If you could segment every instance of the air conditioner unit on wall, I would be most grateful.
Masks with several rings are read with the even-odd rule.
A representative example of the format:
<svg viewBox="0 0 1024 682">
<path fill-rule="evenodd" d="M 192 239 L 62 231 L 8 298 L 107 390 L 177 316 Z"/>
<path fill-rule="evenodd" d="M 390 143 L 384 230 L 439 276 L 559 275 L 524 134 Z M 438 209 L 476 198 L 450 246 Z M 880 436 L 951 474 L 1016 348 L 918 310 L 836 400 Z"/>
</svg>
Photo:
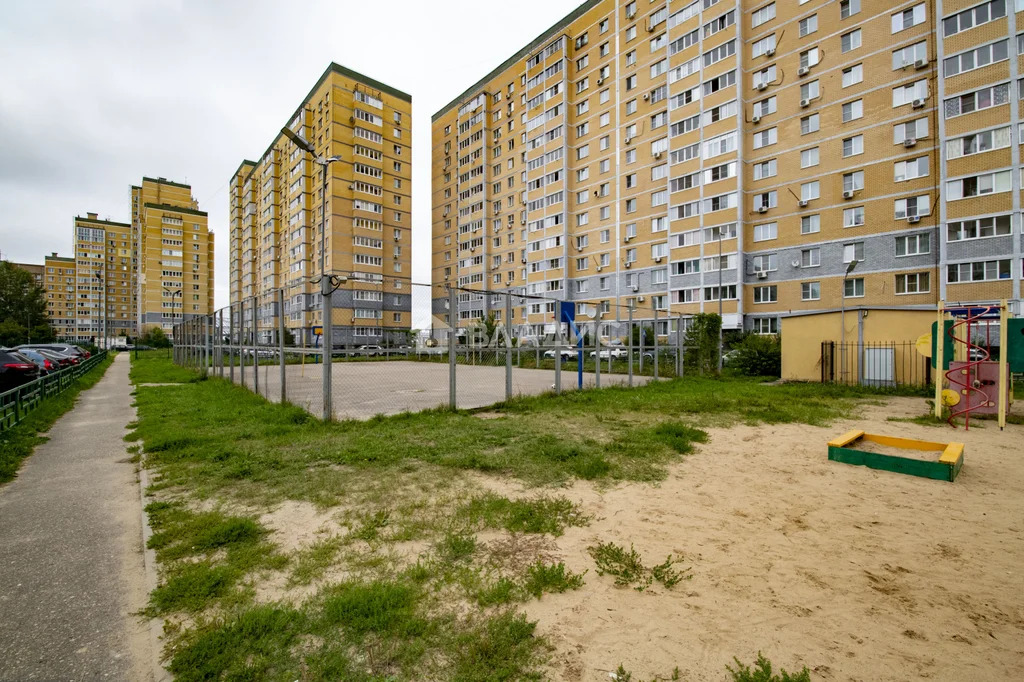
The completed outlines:
<svg viewBox="0 0 1024 682">
<path fill-rule="evenodd" d="M 907 217 L 908 223 L 912 224 L 920 222 L 921 218 L 919 215 L 911 215 Z"/>
<path fill-rule="evenodd" d="M 915 99 L 912 103 L 912 108 L 916 109 L 924 107 L 926 102 L 925 99 Z"/>
<path fill-rule="evenodd" d="M 761 82 L 757 84 L 756 89 L 759 91 L 763 91 L 767 89 L 768 85 L 766 82 Z"/>
<path fill-rule="evenodd" d="M 752 124 L 757 124 L 761 121 L 761 116 L 756 114 L 754 114 L 751 119 Z"/>
<path fill-rule="evenodd" d="M 843 193 L 843 198 L 846 199 L 852 199 L 854 196 L 854 191 L 852 190 L 845 190 Z"/>
<path fill-rule="evenodd" d="M 905 148 L 909 148 L 913 147 L 917 144 L 917 140 L 914 138 L 908 138 L 903 141 L 903 145 Z"/>
<path fill-rule="evenodd" d="M 763 205 L 758 207 L 758 213 L 765 213 L 768 211 L 768 207 Z"/>
<path fill-rule="evenodd" d="M 804 66 L 805 67 L 800 67 L 797 72 L 797 75 L 801 77 L 808 75 L 810 72 L 810 67 Z"/>
<path fill-rule="evenodd" d="M 916 69 L 923 69 L 929 67 L 929 61 L 926 59 L 919 59 L 915 61 L 914 65 Z"/>
<path fill-rule="evenodd" d="M 800 106 L 801 108 L 805 108 L 809 107 L 811 100 L 809 99 L 801 99 L 800 102 Z"/>
<path fill-rule="evenodd" d="M 759 270 L 756 274 L 757 279 L 766 279 L 767 277 L 767 272 Z"/>
<path fill-rule="evenodd" d="M 807 207 L 808 203 L 808 201 L 806 200 L 800 200 L 799 202 L 799 206 L 802 208 Z"/>
</svg>

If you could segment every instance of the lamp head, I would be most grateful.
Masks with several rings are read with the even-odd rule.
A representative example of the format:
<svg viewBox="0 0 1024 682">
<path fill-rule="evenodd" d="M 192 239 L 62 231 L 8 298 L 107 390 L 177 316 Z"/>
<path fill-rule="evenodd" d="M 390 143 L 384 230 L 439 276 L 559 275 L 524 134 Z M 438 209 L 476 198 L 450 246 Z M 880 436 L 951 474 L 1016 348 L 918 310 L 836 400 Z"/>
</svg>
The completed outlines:
<svg viewBox="0 0 1024 682">
<path fill-rule="evenodd" d="M 848 264 L 845 275 L 848 275 L 852 273 L 857 266 L 859 261 L 855 259 Z"/>
<path fill-rule="evenodd" d="M 281 129 L 281 133 L 297 146 L 302 149 L 312 154 L 314 153 L 312 145 L 300 135 L 287 127 Z"/>
</svg>

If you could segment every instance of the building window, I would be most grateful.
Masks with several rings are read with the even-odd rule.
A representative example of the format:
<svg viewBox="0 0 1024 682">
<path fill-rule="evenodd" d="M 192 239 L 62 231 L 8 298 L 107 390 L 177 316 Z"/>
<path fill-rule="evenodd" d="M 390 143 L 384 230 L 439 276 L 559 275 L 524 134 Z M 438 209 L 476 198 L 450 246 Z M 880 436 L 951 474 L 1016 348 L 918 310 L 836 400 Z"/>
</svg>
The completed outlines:
<svg viewBox="0 0 1024 682">
<path fill-rule="evenodd" d="M 801 134 L 804 135 L 816 132 L 820 129 L 820 118 L 819 114 L 812 114 L 801 118 L 800 125 L 801 123 Z"/>
<path fill-rule="evenodd" d="M 975 6 L 943 19 L 943 35 L 948 37 L 969 29 L 1006 16 L 1006 6 L 1009 0 L 993 0 Z M 1021 12 L 1021 1 L 1017 0 L 1016 10 Z"/>
<path fill-rule="evenodd" d="M 895 294 L 900 295 L 930 293 L 930 273 L 925 272 L 919 273 L 898 274 L 895 278 Z"/>
<path fill-rule="evenodd" d="M 855 260 L 861 263 L 864 259 L 864 242 L 854 242 L 854 243 L 843 244 L 843 263 L 846 264 Z"/>
<path fill-rule="evenodd" d="M 756 28 L 761 25 L 775 18 L 776 14 L 776 7 L 774 2 L 769 4 L 756 10 L 752 13 L 751 22 L 752 28 Z"/>
<path fill-rule="evenodd" d="M 1008 170 L 990 173 L 948 181 L 946 185 L 946 200 L 954 200 L 1010 191 L 1012 187 L 1012 171 Z"/>
<path fill-rule="evenodd" d="M 853 278 L 845 280 L 844 285 L 844 298 L 862 297 L 865 295 L 864 278 Z"/>
<path fill-rule="evenodd" d="M 947 58 L 943 61 L 943 74 L 946 78 L 999 62 L 1007 60 L 1009 56 L 1009 43 L 1006 39 L 997 42 L 981 46 Z"/>
<path fill-rule="evenodd" d="M 844 209 L 843 214 L 843 227 L 846 228 L 863 226 L 865 223 L 865 208 L 861 206 Z"/>
<path fill-rule="evenodd" d="M 1011 279 L 1011 262 L 1008 258 L 1002 260 L 994 260 L 953 264 L 947 265 L 947 282 L 951 284 L 984 281 Z"/>
<path fill-rule="evenodd" d="M 814 281 L 816 282 L 805 282 L 801 284 L 801 300 L 806 301 L 813 301 L 820 300 L 820 282 Z"/>
<path fill-rule="evenodd" d="M 754 226 L 754 241 L 757 242 L 777 239 L 777 223 L 773 222 Z"/>
<path fill-rule="evenodd" d="M 801 219 L 801 234 L 811 234 L 820 232 L 820 214 L 812 214 L 814 215 L 803 216 Z"/>
<path fill-rule="evenodd" d="M 927 156 L 923 156 L 918 158 L 894 163 L 894 181 L 897 182 L 905 181 L 927 176 L 929 173 L 929 161 Z"/>
<path fill-rule="evenodd" d="M 919 233 L 917 234 L 899 236 L 895 238 L 895 255 L 899 257 L 921 255 L 925 255 L 930 253 L 930 233 Z"/>
<path fill-rule="evenodd" d="M 860 47 L 862 43 L 862 29 L 856 29 L 841 36 L 841 51 L 844 53 L 851 51 Z"/>
<path fill-rule="evenodd" d="M 971 219 L 947 223 L 947 241 L 958 241 L 1008 235 L 1012 234 L 1012 222 L 1010 214 L 983 218 Z"/>
<path fill-rule="evenodd" d="M 801 267 L 815 267 L 820 266 L 820 261 L 821 253 L 820 248 L 816 247 L 801 250 Z"/>
<path fill-rule="evenodd" d="M 770 286 L 759 286 L 753 288 L 753 302 L 756 304 L 773 303 L 777 302 L 777 285 L 772 285 Z"/>
<path fill-rule="evenodd" d="M 840 0 L 840 19 L 846 19 L 860 12 L 861 10 L 860 5 L 862 0 Z"/>
<path fill-rule="evenodd" d="M 798 25 L 800 37 L 804 37 L 817 31 L 818 27 L 817 14 L 813 14 L 800 20 Z"/>
<path fill-rule="evenodd" d="M 801 168 L 806 168 L 818 165 L 819 161 L 819 148 L 817 147 L 812 148 L 801 151 Z"/>
<path fill-rule="evenodd" d="M 859 135 L 847 138 L 842 141 L 842 154 L 844 158 L 856 155 L 862 154 L 864 150 L 863 143 L 863 135 Z"/>
<path fill-rule="evenodd" d="M 842 70 L 842 87 L 848 87 L 863 82 L 863 64 L 857 64 Z"/>
<path fill-rule="evenodd" d="M 926 9 L 925 2 L 891 15 L 891 33 L 896 33 L 922 23 L 926 20 Z"/>
<path fill-rule="evenodd" d="M 844 123 L 859 119 L 863 117 L 863 100 L 855 100 L 855 101 L 844 103 L 842 106 L 842 119 Z"/>
<path fill-rule="evenodd" d="M 944 103 L 944 109 L 945 119 L 1005 104 L 1009 102 L 1009 83 L 1003 83 L 972 92 L 946 99 Z"/>
</svg>

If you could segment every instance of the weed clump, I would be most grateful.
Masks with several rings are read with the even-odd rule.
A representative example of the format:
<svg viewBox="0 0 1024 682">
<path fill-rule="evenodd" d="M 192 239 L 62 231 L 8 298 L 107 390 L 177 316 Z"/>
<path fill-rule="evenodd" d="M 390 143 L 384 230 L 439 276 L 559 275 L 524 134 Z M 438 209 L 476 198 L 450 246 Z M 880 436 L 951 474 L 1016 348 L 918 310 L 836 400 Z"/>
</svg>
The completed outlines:
<svg viewBox="0 0 1024 682">
<path fill-rule="evenodd" d="M 631 544 L 629 552 L 612 542 L 607 542 L 588 547 L 588 551 L 596 563 L 598 576 L 607 574 L 615 576 L 615 586 L 632 586 L 638 591 L 644 591 L 656 581 L 662 584 L 665 588 L 670 589 L 683 580 L 692 577 L 688 569 L 677 570 L 674 566 L 677 562 L 669 555 L 663 563 L 650 568 L 644 566 L 640 555 Z"/>
</svg>

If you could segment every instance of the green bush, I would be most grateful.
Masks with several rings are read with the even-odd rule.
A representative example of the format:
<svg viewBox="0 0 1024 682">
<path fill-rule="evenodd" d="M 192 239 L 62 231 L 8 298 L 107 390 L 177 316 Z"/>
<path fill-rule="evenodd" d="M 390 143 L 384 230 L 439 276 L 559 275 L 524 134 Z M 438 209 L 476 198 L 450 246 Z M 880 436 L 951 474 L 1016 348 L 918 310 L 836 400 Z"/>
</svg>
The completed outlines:
<svg viewBox="0 0 1024 682">
<path fill-rule="evenodd" d="M 749 376 L 766 376 L 777 377 L 781 375 L 781 341 L 777 335 L 766 335 L 748 334 L 743 339 L 733 346 L 733 355 L 729 360 L 729 367 L 741 374 Z"/>
<path fill-rule="evenodd" d="M 781 669 L 778 675 L 773 674 L 772 663 L 759 652 L 753 669 L 743 664 L 739 659 L 733 657 L 738 668 L 734 669 L 730 666 L 726 666 L 734 682 L 810 682 L 810 673 L 806 666 L 799 672 L 795 674 L 789 674 L 785 669 Z"/>
</svg>

